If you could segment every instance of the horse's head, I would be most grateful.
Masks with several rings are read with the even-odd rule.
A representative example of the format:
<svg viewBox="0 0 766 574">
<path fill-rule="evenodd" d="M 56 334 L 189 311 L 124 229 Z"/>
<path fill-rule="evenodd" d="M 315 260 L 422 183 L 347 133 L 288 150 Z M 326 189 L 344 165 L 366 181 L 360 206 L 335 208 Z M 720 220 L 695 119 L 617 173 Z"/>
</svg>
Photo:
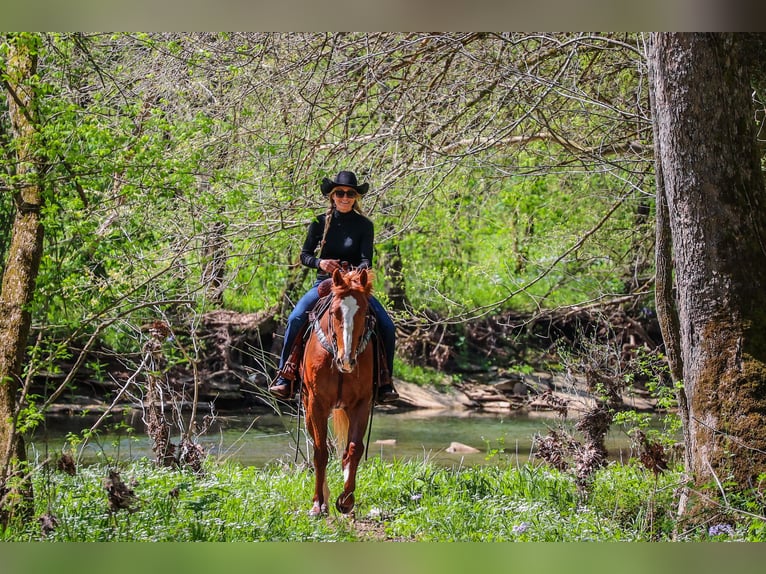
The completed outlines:
<svg viewBox="0 0 766 574">
<path fill-rule="evenodd" d="M 358 356 L 361 352 L 366 332 L 367 323 L 366 319 L 369 303 L 369 297 L 372 291 L 371 273 L 366 269 L 345 272 L 338 269 L 333 273 L 332 282 L 333 301 L 330 310 L 330 319 L 333 323 L 333 330 L 336 336 L 337 353 L 335 358 L 337 367 L 341 372 L 350 373 L 356 366 Z"/>
</svg>

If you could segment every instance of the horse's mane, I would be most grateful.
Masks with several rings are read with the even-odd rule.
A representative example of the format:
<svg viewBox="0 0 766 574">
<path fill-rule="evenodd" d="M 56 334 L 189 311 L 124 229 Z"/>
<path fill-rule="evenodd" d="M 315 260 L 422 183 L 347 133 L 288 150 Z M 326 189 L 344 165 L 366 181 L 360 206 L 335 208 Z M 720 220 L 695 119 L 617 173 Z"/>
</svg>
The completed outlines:
<svg viewBox="0 0 766 574">
<path fill-rule="evenodd" d="M 342 274 L 341 275 L 343 282 L 339 283 L 333 282 L 332 289 L 333 294 L 337 296 L 342 296 L 346 294 L 350 291 L 362 291 L 367 298 L 372 294 L 374 274 L 370 269 L 355 269 Z"/>
</svg>

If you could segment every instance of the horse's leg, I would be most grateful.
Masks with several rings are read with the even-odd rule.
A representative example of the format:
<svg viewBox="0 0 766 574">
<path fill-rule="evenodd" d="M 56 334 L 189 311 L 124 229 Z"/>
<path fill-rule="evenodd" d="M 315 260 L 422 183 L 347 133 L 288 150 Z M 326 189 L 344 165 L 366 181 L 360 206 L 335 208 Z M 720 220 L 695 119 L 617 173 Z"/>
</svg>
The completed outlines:
<svg viewBox="0 0 766 574">
<path fill-rule="evenodd" d="M 306 422 L 314 444 L 313 451 L 313 460 L 315 476 L 315 488 L 312 508 L 309 513 L 312 516 L 317 516 L 328 513 L 328 507 L 329 489 L 327 485 L 326 472 L 329 454 L 327 439 L 327 414 L 320 412 L 316 405 L 310 405 L 314 408 L 307 409 Z"/>
<path fill-rule="evenodd" d="M 346 448 L 343 454 L 342 465 L 344 477 L 344 486 L 343 491 L 336 500 L 336 509 L 343 514 L 347 514 L 351 512 L 355 504 L 354 492 L 356 485 L 356 476 L 358 467 L 364 452 L 364 437 L 367 427 L 370 410 L 369 401 L 355 407 L 348 415 L 349 420 L 348 441 Z"/>
</svg>

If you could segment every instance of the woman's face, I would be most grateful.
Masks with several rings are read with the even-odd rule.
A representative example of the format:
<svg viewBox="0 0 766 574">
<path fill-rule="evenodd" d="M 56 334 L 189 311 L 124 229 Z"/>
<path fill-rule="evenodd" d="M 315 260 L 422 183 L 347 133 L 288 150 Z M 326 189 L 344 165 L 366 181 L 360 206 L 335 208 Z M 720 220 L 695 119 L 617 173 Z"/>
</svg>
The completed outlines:
<svg viewBox="0 0 766 574">
<path fill-rule="evenodd" d="M 342 213 L 347 213 L 351 211 L 358 196 L 357 192 L 352 188 L 344 186 L 337 186 L 332 191 L 332 197 L 337 210 Z"/>
</svg>

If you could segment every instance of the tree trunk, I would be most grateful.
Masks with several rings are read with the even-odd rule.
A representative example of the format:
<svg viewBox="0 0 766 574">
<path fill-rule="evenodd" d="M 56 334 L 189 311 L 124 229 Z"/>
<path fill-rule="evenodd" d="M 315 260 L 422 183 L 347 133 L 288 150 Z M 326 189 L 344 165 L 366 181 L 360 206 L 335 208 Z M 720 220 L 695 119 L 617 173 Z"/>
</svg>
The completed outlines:
<svg viewBox="0 0 766 574">
<path fill-rule="evenodd" d="M 16 171 L 17 188 L 13 193 L 16 210 L 11 238 L 0 291 L 0 450 L 0 488 L 13 470 L 17 463 L 26 459 L 23 438 L 15 432 L 17 397 L 31 321 L 28 308 L 32 300 L 43 246 L 43 228 L 41 222 L 42 197 L 34 155 L 34 139 L 36 132 L 34 97 L 31 81 L 36 72 L 36 52 L 31 45 L 35 38 L 27 35 L 17 35 L 10 40 L 6 66 L 7 79 L 5 84 L 17 162 Z"/>
<path fill-rule="evenodd" d="M 228 254 L 228 245 L 225 239 L 226 224 L 222 222 L 215 222 L 207 232 L 203 240 L 203 259 L 202 282 L 207 294 L 208 300 L 214 305 L 218 307 L 222 306 L 223 302 L 226 262 Z"/>
<path fill-rule="evenodd" d="M 724 482 L 734 481 L 739 490 L 755 486 L 758 475 L 766 471 L 766 210 L 766 194 L 758 156 L 743 35 L 660 33 L 651 36 L 649 55 L 658 180 L 658 210 L 666 206 L 676 285 L 675 302 L 667 285 L 657 291 L 664 337 L 673 331 L 675 309 L 678 314 L 680 357 L 671 356 L 674 375 L 682 375 L 686 404 L 681 404 L 687 453 L 687 470 L 697 492 L 712 484 L 717 491 Z"/>
<path fill-rule="evenodd" d="M 389 246 L 381 250 L 380 254 L 378 267 L 385 271 L 385 279 L 382 283 L 382 291 L 385 292 L 390 301 L 392 311 L 406 311 L 408 307 L 408 302 L 406 292 L 402 258 L 400 252 L 398 239 L 393 238 L 389 240 Z"/>
</svg>

